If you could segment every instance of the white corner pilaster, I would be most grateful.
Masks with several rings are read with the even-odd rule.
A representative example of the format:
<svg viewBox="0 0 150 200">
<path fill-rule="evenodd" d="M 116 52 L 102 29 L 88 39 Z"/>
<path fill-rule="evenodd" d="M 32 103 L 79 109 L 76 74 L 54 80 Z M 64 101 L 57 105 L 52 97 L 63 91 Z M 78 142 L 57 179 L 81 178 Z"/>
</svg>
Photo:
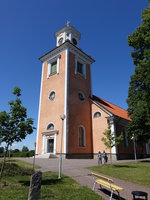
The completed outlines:
<svg viewBox="0 0 150 200">
<path fill-rule="evenodd" d="M 38 119 L 37 130 L 36 143 L 36 155 L 38 151 L 38 143 L 39 133 L 40 135 L 39 130 L 39 123 L 40 117 L 41 107 L 41 103 L 42 91 L 43 81 L 44 67 L 45 67 L 43 62 L 42 67 L 42 73 L 41 80 L 40 93 L 39 106 Z"/>
<path fill-rule="evenodd" d="M 69 80 L 69 76 L 68 72 L 69 68 L 68 66 L 69 66 L 68 60 L 69 62 L 69 51 L 67 47 L 66 51 L 65 66 L 65 99 L 64 112 L 65 116 L 64 123 L 64 149 L 63 147 L 64 152 L 62 153 L 66 154 L 68 151 L 68 88 Z"/>
<path fill-rule="evenodd" d="M 115 136 L 116 134 L 115 129 L 115 125 L 114 118 L 112 117 L 110 117 L 110 124 L 111 134 Z M 111 151 L 113 153 L 111 154 L 116 154 L 116 146 L 114 146 Z"/>
</svg>

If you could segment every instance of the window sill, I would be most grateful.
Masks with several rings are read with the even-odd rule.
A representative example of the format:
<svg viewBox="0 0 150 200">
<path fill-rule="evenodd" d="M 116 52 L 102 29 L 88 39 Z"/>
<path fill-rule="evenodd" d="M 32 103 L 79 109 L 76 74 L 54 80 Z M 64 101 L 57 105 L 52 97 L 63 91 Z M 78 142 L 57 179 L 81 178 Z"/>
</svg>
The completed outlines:
<svg viewBox="0 0 150 200">
<path fill-rule="evenodd" d="M 53 72 L 55 73 L 49 74 L 48 78 L 56 74 L 57 74 L 57 72 Z"/>
<path fill-rule="evenodd" d="M 86 78 L 87 77 L 83 74 L 79 72 L 75 73 L 77 74 L 84 78 L 85 80 Z"/>
</svg>

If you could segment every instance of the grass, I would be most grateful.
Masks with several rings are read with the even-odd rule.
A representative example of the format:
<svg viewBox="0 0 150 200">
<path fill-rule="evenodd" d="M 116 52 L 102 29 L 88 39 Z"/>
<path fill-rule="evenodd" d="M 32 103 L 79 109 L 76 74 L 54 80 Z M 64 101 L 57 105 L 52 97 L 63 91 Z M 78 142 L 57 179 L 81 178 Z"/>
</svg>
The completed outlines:
<svg viewBox="0 0 150 200">
<path fill-rule="evenodd" d="M 93 167 L 89 167 L 90 170 L 94 171 L 107 175 L 114 177 L 131 182 L 142 185 L 150 187 L 150 162 L 146 161 L 148 162 L 134 162 L 118 164 L 109 165 L 105 165 Z"/>
<path fill-rule="evenodd" d="M 61 180 L 58 180 L 58 173 L 54 172 L 47 172 L 42 174 L 41 199 L 44 200 L 63 200 L 61 199 L 68 200 L 79 200 L 77 199 L 84 200 L 104 200 L 104 199 L 90 189 L 86 187 L 79 185 L 77 182 L 66 176 L 63 176 Z M 19 160 L 12 160 L 7 162 L 6 166 L 9 170 L 9 175 L 5 173 L 1 183 L 0 186 L 0 200 L 21 200 L 28 199 L 28 195 L 30 183 L 30 177 L 32 173 L 32 165 Z M 5 187 L 3 183 L 6 181 L 6 185 Z M 14 168 L 14 167 L 11 166 L 16 166 L 14 171 Z"/>
</svg>

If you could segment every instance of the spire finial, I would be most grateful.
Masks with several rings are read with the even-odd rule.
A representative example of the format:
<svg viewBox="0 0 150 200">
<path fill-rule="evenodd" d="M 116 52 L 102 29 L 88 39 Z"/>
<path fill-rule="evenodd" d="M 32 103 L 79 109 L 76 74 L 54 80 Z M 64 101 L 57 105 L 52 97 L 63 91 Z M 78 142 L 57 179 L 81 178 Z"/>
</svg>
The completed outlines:
<svg viewBox="0 0 150 200">
<path fill-rule="evenodd" d="M 68 28 L 70 25 L 70 21 L 69 22 L 68 19 L 66 24 Z"/>
</svg>

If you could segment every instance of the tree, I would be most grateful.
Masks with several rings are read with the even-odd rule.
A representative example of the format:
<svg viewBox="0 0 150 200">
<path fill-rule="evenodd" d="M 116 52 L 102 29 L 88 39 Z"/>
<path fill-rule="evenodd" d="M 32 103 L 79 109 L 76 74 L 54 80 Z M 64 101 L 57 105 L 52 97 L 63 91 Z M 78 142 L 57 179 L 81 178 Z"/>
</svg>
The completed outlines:
<svg viewBox="0 0 150 200">
<path fill-rule="evenodd" d="M 131 57 L 133 58 L 133 62 L 135 66 L 135 71 L 133 75 L 131 76 L 130 80 L 130 84 L 128 92 L 128 97 L 127 101 L 128 105 L 128 112 L 131 119 L 132 120 L 129 126 L 128 131 L 129 135 L 132 137 L 134 133 L 135 139 L 137 141 L 143 142 L 141 143 L 146 142 L 150 139 L 150 0 L 149 2 L 149 8 L 145 9 L 142 15 L 142 23 L 136 30 L 133 34 L 128 36 L 128 42 L 129 46 L 133 47 L 133 51 L 131 53 Z"/>
<path fill-rule="evenodd" d="M 3 154 L 4 152 L 4 147 L 0 147 L 0 154 Z"/>
<path fill-rule="evenodd" d="M 22 152 L 28 152 L 29 151 L 28 147 L 24 146 L 22 148 Z"/>
<path fill-rule="evenodd" d="M 19 153 L 21 151 L 18 149 L 14 149 L 13 152 L 15 153 Z"/>
<path fill-rule="evenodd" d="M 20 98 L 21 94 L 21 92 L 20 88 L 16 87 L 15 86 L 13 93 L 15 96 L 16 97 L 15 100 L 12 100 L 8 103 L 10 107 L 10 111 L 8 112 L 4 111 L 0 112 L 0 144 L 3 142 L 5 144 L 5 148 L 4 157 L 1 169 L 0 175 L 0 179 L 1 181 L 3 171 L 4 169 L 6 159 L 6 155 L 8 151 L 9 146 L 10 146 L 15 142 L 19 142 L 23 140 L 27 135 L 32 133 L 35 128 L 33 126 L 33 119 L 31 118 L 27 118 L 27 110 L 26 108 L 22 106 L 22 103 Z"/>
<path fill-rule="evenodd" d="M 107 149 L 109 149 L 110 153 L 110 161 L 112 165 L 112 155 L 111 150 L 113 147 L 118 145 L 123 139 L 123 137 L 121 133 L 119 137 L 118 135 L 118 137 L 111 133 L 110 125 L 109 125 L 107 130 L 105 130 L 103 134 L 104 134 L 104 137 L 102 137 L 101 142 L 102 140 Z"/>
</svg>

